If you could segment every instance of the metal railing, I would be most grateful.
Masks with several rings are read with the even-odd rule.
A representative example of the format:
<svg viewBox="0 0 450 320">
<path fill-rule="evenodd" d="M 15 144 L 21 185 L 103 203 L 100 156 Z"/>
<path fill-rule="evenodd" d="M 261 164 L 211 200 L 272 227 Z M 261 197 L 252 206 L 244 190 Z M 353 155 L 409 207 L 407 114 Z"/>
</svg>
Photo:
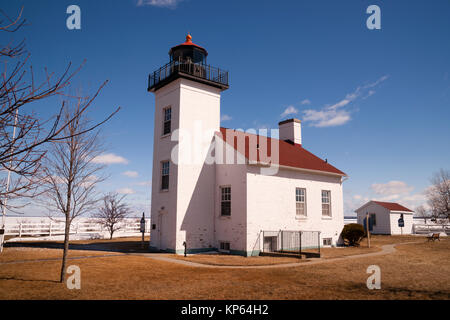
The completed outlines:
<svg viewBox="0 0 450 320">
<path fill-rule="evenodd" d="M 172 61 L 163 66 L 149 75 L 149 81 L 148 90 L 152 89 L 160 83 L 169 78 L 173 75 L 180 74 L 185 74 L 209 81 L 224 86 L 228 86 L 228 72 L 219 68 L 213 67 L 209 65 L 201 64 L 190 62 Z"/>
<path fill-rule="evenodd" d="M 277 231 L 262 231 L 262 239 L 263 243 L 262 250 L 263 253 L 283 253 L 304 255 L 311 256 L 320 256 L 320 231 L 298 231 L 281 230 Z"/>
</svg>

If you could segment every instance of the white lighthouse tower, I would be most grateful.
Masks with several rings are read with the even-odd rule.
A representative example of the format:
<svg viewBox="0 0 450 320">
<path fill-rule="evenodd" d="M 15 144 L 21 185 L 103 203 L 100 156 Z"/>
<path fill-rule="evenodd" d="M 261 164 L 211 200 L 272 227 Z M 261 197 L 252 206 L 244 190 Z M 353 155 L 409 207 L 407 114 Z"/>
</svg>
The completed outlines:
<svg viewBox="0 0 450 320">
<path fill-rule="evenodd" d="M 205 49 L 193 43 L 191 35 L 187 35 L 186 42 L 174 47 L 169 51 L 170 61 L 149 76 L 149 84 L 148 91 L 155 93 L 155 109 L 151 217 L 152 224 L 150 245 L 151 249 L 180 253 L 184 252 L 186 243 L 188 252 L 198 252 L 210 250 L 214 245 L 214 222 L 214 201 L 205 201 L 205 199 L 214 199 L 215 181 L 215 164 L 208 161 L 209 148 L 216 132 L 220 130 L 220 96 L 222 91 L 228 89 L 228 72 L 209 66 L 206 60 L 208 54 Z"/>
</svg>

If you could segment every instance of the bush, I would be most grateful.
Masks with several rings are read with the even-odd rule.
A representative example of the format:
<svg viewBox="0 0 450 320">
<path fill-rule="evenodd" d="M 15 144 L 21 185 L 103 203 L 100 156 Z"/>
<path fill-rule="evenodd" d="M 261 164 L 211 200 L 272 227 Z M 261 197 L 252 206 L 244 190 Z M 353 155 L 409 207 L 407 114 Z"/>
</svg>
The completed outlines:
<svg viewBox="0 0 450 320">
<path fill-rule="evenodd" d="M 344 241 L 344 244 L 350 246 L 359 246 L 360 242 L 364 237 L 365 235 L 365 231 L 363 226 L 359 224 L 354 223 L 352 224 L 348 224 L 344 226 L 342 233 L 342 237 Z"/>
</svg>

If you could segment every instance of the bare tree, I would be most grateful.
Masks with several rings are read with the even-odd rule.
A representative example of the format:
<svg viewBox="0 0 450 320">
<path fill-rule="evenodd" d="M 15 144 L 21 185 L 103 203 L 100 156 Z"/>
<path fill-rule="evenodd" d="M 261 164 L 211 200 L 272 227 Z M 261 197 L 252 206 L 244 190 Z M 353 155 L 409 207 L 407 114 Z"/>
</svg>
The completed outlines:
<svg viewBox="0 0 450 320">
<path fill-rule="evenodd" d="M 440 221 L 445 222 L 450 219 L 450 171 L 448 170 L 440 169 L 440 171 L 434 174 L 431 180 L 432 186 L 428 189 L 427 194 L 428 204 L 430 208 L 431 215 L 436 222 Z"/>
<path fill-rule="evenodd" d="M 59 77 L 45 69 L 43 80 L 38 81 L 29 62 L 30 55 L 25 49 L 24 40 L 15 45 L 12 39 L 9 43 L 0 45 L 0 61 L 2 68 L 0 75 L 0 185 L 0 207 L 4 208 L 7 204 L 5 200 L 35 195 L 36 187 L 39 182 L 37 178 L 41 162 L 46 152 L 45 144 L 49 142 L 66 139 L 69 132 L 65 129 L 85 113 L 107 82 L 106 80 L 89 99 L 84 99 L 83 105 L 69 117 L 61 117 L 66 103 L 65 99 L 52 115 L 45 119 L 31 110 L 30 106 L 40 102 L 47 102 L 54 103 L 51 98 L 59 96 L 68 97 L 67 90 L 70 86 L 71 81 L 80 70 L 82 66 L 72 72 L 70 62 L 65 70 Z M 23 7 L 17 17 L 13 20 L 0 9 L 0 34 L 12 34 L 26 24 L 22 17 Z M 84 129 L 91 130 L 105 122 L 116 113 L 118 109 L 103 121 Z M 15 179 L 10 179 L 12 173 Z"/>
<path fill-rule="evenodd" d="M 121 224 L 126 217 L 130 214 L 131 210 L 127 204 L 123 202 L 126 195 L 124 195 L 121 197 L 116 193 L 110 193 L 105 195 L 103 199 L 103 206 L 99 208 L 98 212 L 94 216 L 100 224 L 108 230 L 110 234 L 110 239 L 112 239 L 114 233 L 121 228 Z"/>
<path fill-rule="evenodd" d="M 47 150 L 45 145 L 52 142 L 69 138 L 70 130 L 65 130 L 81 117 L 88 109 L 101 90 L 107 84 L 106 80 L 91 97 L 87 99 L 83 98 L 83 104 L 69 117 L 62 116 L 66 100 L 56 107 L 52 115 L 44 118 L 29 108 L 37 103 L 55 103 L 51 97 L 68 97 L 67 91 L 70 87 L 71 81 L 85 63 L 73 71 L 70 62 L 62 74 L 58 76 L 44 69 L 44 77 L 36 76 L 30 63 L 30 53 L 25 50 L 25 41 L 6 40 L 1 37 L 0 52 L 0 62 L 1 66 L 0 77 L 0 208 L 2 212 L 2 222 L 0 226 L 0 230 L 4 228 L 6 209 L 12 210 L 18 207 L 11 205 L 11 200 L 36 196 L 40 181 L 37 177 L 43 177 L 39 173 L 41 162 L 45 155 Z M 25 25 L 26 20 L 22 17 L 23 7 L 16 18 L 11 18 L 0 9 L 0 35 L 12 35 Z M 86 131 L 93 130 L 111 118 L 120 108 L 116 110 L 102 121 L 84 129 Z M 4 235 L 0 233 L 0 252 L 2 251 Z"/>
<path fill-rule="evenodd" d="M 51 211 L 63 214 L 65 218 L 65 225 L 64 248 L 60 278 L 63 283 L 66 272 L 66 261 L 69 248 L 69 239 L 70 227 L 73 219 L 86 213 L 95 211 L 100 198 L 95 189 L 96 185 L 105 179 L 102 175 L 103 165 L 96 163 L 92 160 L 103 152 L 99 144 L 98 131 L 85 131 L 90 126 L 85 114 L 68 123 L 64 130 L 65 139 L 52 142 L 51 147 L 45 159 L 43 184 L 47 208 Z M 83 105 L 83 100 L 79 98 L 75 108 L 67 109 L 63 113 L 65 122 L 72 118 L 74 114 L 78 114 Z"/>
<path fill-rule="evenodd" d="M 421 206 L 416 207 L 415 212 L 415 216 L 419 217 L 423 219 L 425 224 L 427 223 L 427 219 L 431 218 L 430 217 L 430 214 L 429 216 L 428 212 L 423 205 L 419 205 Z"/>
</svg>

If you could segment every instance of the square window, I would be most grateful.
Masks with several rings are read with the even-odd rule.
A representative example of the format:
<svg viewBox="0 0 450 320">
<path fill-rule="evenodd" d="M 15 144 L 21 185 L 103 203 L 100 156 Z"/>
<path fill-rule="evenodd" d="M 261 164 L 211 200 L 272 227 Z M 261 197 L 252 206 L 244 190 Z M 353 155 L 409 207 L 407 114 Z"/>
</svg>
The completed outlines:
<svg viewBox="0 0 450 320">
<path fill-rule="evenodd" d="M 231 251 L 230 250 L 230 244 L 229 242 L 225 242 L 221 241 L 220 244 L 220 251 L 227 252 Z"/>
</svg>

